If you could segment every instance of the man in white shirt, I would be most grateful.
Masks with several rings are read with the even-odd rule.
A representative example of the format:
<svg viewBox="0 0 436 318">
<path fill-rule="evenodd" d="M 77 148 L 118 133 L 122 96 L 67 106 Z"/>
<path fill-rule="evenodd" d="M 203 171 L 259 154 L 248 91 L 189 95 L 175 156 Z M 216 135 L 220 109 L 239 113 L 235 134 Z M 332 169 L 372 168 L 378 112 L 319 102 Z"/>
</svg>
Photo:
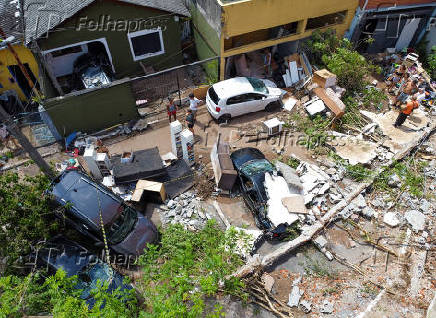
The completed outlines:
<svg viewBox="0 0 436 318">
<path fill-rule="evenodd" d="M 195 117 L 196 117 L 197 109 L 198 111 L 198 106 L 201 102 L 201 100 L 197 99 L 192 92 L 189 96 L 190 108 L 191 109 L 194 116 Z"/>
</svg>

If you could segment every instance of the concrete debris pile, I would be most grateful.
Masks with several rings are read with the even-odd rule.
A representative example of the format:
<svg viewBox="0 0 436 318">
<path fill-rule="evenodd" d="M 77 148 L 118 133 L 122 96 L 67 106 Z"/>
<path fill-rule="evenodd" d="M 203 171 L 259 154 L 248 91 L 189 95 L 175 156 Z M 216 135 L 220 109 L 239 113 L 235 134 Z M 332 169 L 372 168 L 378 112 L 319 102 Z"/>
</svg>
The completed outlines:
<svg viewBox="0 0 436 318">
<path fill-rule="evenodd" d="M 325 204 L 319 204 L 326 200 L 325 195 L 331 187 L 329 181 L 331 177 L 317 166 L 306 162 L 301 162 L 296 170 L 299 176 L 303 186 L 304 200 L 305 204 L 309 204 L 312 203 L 317 206 L 325 206 Z M 325 211 L 328 209 L 325 207 Z"/>
<path fill-rule="evenodd" d="M 160 214 L 161 220 L 164 225 L 169 223 L 174 224 L 180 223 L 187 229 L 193 231 L 198 230 L 204 227 L 208 219 L 213 217 L 202 207 L 201 202 L 194 192 L 189 191 L 182 194 L 175 198 L 168 201 L 166 205 L 160 205 Z"/>
<path fill-rule="evenodd" d="M 378 144 L 363 139 L 362 135 L 356 136 L 352 136 L 332 131 L 328 134 L 333 137 L 328 143 L 331 147 L 335 149 L 335 153 L 342 158 L 349 161 L 349 164 L 354 165 L 359 163 L 364 164 L 372 163 L 370 162 L 377 157 L 379 153 L 384 153 L 385 151 L 379 149 Z"/>
</svg>

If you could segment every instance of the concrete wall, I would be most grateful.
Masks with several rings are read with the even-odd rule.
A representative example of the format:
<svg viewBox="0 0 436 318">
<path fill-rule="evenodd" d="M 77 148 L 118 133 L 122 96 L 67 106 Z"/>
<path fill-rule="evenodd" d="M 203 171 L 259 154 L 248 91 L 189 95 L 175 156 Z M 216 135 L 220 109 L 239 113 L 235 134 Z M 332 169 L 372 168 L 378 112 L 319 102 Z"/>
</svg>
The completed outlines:
<svg viewBox="0 0 436 318">
<path fill-rule="evenodd" d="M 113 1 L 98 1 L 85 8 L 73 17 L 60 25 L 56 28 L 57 32 L 50 32 L 48 38 L 42 38 L 38 42 L 42 51 L 73 44 L 84 41 L 89 41 L 101 38 L 106 38 L 112 57 L 117 79 L 128 76 L 132 77 L 143 73 L 140 62 L 147 66 L 151 65 L 157 70 L 161 70 L 173 66 L 181 64 L 182 60 L 179 22 L 175 21 L 174 17 L 171 13 L 146 7 Z M 134 61 L 131 51 L 127 35 L 127 31 L 122 30 L 118 31 L 106 30 L 108 31 L 95 31 L 84 29 L 77 31 L 77 27 L 84 17 L 98 22 L 102 14 L 110 15 L 111 19 L 116 21 L 118 19 L 132 21 L 136 19 L 144 19 L 154 17 L 155 21 L 161 22 L 149 27 L 144 24 L 141 29 L 152 28 L 159 26 L 166 27 L 162 34 L 165 52 L 164 54 L 144 59 L 140 61 Z"/>
<path fill-rule="evenodd" d="M 188 0 L 187 4 L 191 14 L 193 28 L 193 32 L 196 50 L 199 60 L 207 59 L 207 58 L 220 55 L 221 50 L 220 46 L 221 16 L 221 8 L 215 0 L 200 0 L 194 1 Z M 211 63 L 209 67 L 205 67 L 205 70 L 211 78 L 216 78 L 218 75 L 218 67 L 211 67 L 217 63 Z"/>
<path fill-rule="evenodd" d="M 59 133 L 64 136 L 76 131 L 91 133 L 120 123 L 124 123 L 128 121 L 139 117 L 134 99 L 131 90 L 131 82 L 119 81 L 122 83 L 115 82 L 109 87 L 91 90 L 85 90 L 75 94 L 71 93 L 62 97 L 55 98 L 44 101 L 43 105 L 51 117 Z"/>
<path fill-rule="evenodd" d="M 11 82 L 9 78 L 13 78 L 7 67 L 11 65 L 18 65 L 12 53 L 6 48 L 0 50 L 0 83 L 1 85 L 0 90 L 0 94 L 7 90 L 15 90 L 22 101 L 28 100 L 16 82 Z M 13 47 L 18 55 L 22 63 L 28 63 L 31 70 L 38 80 L 39 74 L 38 65 L 31 51 L 27 48 L 21 44 L 13 45 Z"/>
<path fill-rule="evenodd" d="M 434 0 L 368 0 L 367 4 L 366 9 L 373 9 L 383 7 L 390 7 L 401 6 L 414 5 L 425 4 L 429 4 L 434 2 Z M 361 0 L 359 1 L 359 5 L 362 9 L 364 5 L 366 1 L 367 0 Z"/>
<path fill-rule="evenodd" d="M 350 10 L 346 22 L 336 27 L 337 33 L 343 36 L 351 21 L 359 0 L 313 0 L 309 1 L 295 0 L 267 0 L 257 1 L 251 0 L 231 3 L 227 4 L 223 4 L 224 20 L 225 27 L 223 29 L 224 36 L 229 37 L 250 32 L 257 30 L 264 29 L 306 19 L 325 15 L 345 10 Z"/>
</svg>

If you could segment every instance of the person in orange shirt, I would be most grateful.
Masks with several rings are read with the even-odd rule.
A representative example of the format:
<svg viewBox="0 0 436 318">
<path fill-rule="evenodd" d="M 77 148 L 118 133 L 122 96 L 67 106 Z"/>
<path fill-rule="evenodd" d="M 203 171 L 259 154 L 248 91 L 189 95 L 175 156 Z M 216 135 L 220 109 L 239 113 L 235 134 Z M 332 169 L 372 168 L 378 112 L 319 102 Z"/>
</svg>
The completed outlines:
<svg viewBox="0 0 436 318">
<path fill-rule="evenodd" d="M 419 104 L 417 100 L 417 96 L 415 94 L 412 98 L 412 100 L 408 102 L 404 108 L 403 107 L 395 122 L 394 127 L 398 128 L 400 126 L 404 123 L 407 118 L 413 111 L 415 109 L 419 107 Z"/>
</svg>

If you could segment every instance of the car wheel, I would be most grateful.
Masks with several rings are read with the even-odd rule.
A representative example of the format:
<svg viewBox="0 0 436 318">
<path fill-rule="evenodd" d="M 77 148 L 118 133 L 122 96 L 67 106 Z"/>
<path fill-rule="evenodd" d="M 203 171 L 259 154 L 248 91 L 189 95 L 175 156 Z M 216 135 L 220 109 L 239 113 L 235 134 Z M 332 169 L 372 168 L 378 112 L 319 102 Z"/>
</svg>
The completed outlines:
<svg viewBox="0 0 436 318">
<path fill-rule="evenodd" d="M 265 107 L 265 111 L 270 112 L 271 112 L 279 108 L 279 102 L 277 101 L 275 101 L 270 103 Z"/>
<path fill-rule="evenodd" d="M 231 115 L 229 114 L 224 114 L 226 115 L 221 115 L 223 116 L 219 117 L 217 121 L 219 124 L 226 123 L 229 121 L 230 121 L 231 117 Z"/>
</svg>

